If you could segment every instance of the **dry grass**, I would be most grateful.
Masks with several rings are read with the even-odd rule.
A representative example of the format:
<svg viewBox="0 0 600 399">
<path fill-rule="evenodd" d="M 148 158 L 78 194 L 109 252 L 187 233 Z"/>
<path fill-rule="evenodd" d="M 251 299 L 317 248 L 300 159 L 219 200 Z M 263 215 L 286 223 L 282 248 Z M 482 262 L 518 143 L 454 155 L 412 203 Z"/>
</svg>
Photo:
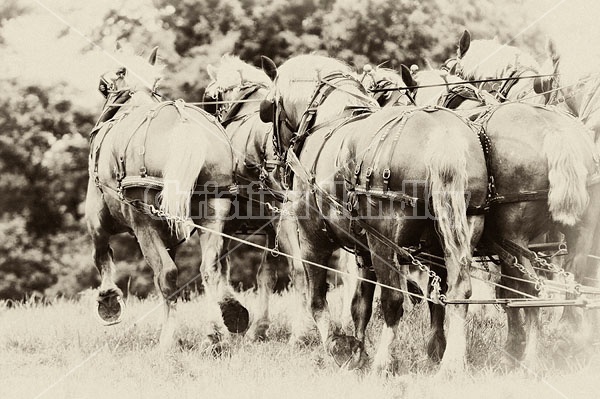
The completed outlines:
<svg viewBox="0 0 600 399">
<path fill-rule="evenodd" d="M 426 357 L 425 346 L 428 329 L 426 306 L 415 307 L 401 325 L 399 343 L 395 349 L 398 375 L 387 377 L 339 370 L 324 353 L 314 331 L 303 347 L 287 345 L 292 300 L 287 296 L 275 296 L 272 301 L 272 324 L 269 342 L 253 342 L 250 334 L 234 343 L 223 356 L 216 358 L 201 351 L 199 345 L 208 329 L 207 312 L 211 307 L 204 298 L 196 298 L 190 302 L 179 304 L 179 325 L 177 334 L 182 346 L 166 356 L 156 350 L 161 313 L 158 299 L 128 301 L 126 319 L 119 326 L 101 327 L 93 316 L 91 294 L 76 302 L 60 300 L 50 305 L 20 305 L 12 308 L 0 303 L 0 398 L 108 398 L 112 397 L 141 398 L 247 398 L 251 397 L 372 398 L 386 397 L 419 398 L 598 398 L 596 383 L 600 367 L 600 357 L 592 347 L 584 358 L 581 354 L 558 364 L 552 359 L 552 341 L 546 337 L 543 343 L 545 372 L 537 376 L 520 371 L 505 373 L 498 371 L 505 333 L 503 313 L 493 308 L 472 313 L 469 322 L 469 373 L 449 379 L 435 377 L 436 367 Z M 374 342 L 381 327 L 380 317 L 376 316 L 370 328 L 370 337 Z M 254 295 L 245 295 L 242 299 L 252 310 L 256 304 Z M 339 293 L 333 292 L 332 307 L 339 311 Z M 367 343 L 369 353 L 374 354 L 373 341 Z"/>
</svg>

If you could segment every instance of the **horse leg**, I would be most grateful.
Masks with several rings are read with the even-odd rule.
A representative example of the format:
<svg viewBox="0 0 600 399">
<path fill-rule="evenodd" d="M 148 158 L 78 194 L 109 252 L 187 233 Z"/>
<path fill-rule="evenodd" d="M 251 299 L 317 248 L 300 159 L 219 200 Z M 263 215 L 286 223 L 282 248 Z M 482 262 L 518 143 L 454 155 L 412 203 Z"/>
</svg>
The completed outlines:
<svg viewBox="0 0 600 399">
<path fill-rule="evenodd" d="M 575 282 L 589 286 L 597 286 L 598 260 L 587 256 L 591 254 L 598 254 L 600 235 L 600 231 L 595 232 L 592 226 L 584 224 L 578 228 L 568 228 L 565 232 L 569 252 L 564 266 L 565 270 L 573 274 Z M 592 317 L 586 317 L 582 309 L 574 307 L 565 307 L 559 322 L 558 328 L 561 340 L 565 342 L 564 349 L 570 351 L 577 352 L 586 346 L 592 338 L 594 327 L 594 317 L 598 311 L 590 310 L 586 312 Z M 579 295 L 568 293 L 567 299 L 576 299 Z"/>
<path fill-rule="evenodd" d="M 442 305 L 431 301 L 428 301 L 430 316 L 430 325 L 432 329 L 427 345 L 427 353 L 429 358 L 436 363 L 440 362 L 444 354 L 447 345 L 444 329 L 444 324 L 446 312 L 446 308 Z M 446 279 L 446 269 L 435 268 L 435 272 L 441 280 L 440 285 L 441 294 L 447 292 Z M 430 278 L 428 282 L 428 297 L 431 298 L 434 287 L 432 285 L 432 279 Z"/>
<path fill-rule="evenodd" d="M 371 318 L 374 293 L 376 284 L 362 280 L 354 283 L 355 290 L 351 304 L 351 314 L 355 329 L 356 338 L 364 345 L 366 337 L 366 329 Z M 366 251 L 356 255 L 356 274 L 365 280 L 376 281 L 376 277 L 375 272 L 372 266 L 371 254 Z"/>
<path fill-rule="evenodd" d="M 225 198 L 212 198 L 207 200 L 207 205 L 210 215 L 202 220 L 202 226 L 213 231 L 200 231 L 200 239 L 202 250 L 201 272 L 205 289 L 205 293 L 210 302 L 219 304 L 222 320 L 230 333 L 243 333 L 247 330 L 249 323 L 249 313 L 234 297 L 233 290 L 229 284 L 226 266 L 222 266 L 222 259 L 227 250 L 224 245 L 223 236 L 219 233 L 223 232 L 225 219 L 229 216 L 231 201 Z M 209 339 L 214 343 L 219 334 L 209 334 Z"/>
<path fill-rule="evenodd" d="M 348 337 L 341 332 L 341 328 L 333 322 L 326 298 L 328 288 L 327 279 L 327 270 L 305 262 L 305 267 L 307 275 L 308 300 L 311 312 L 326 352 L 330 354 L 338 365 L 350 368 L 361 366 L 353 361 L 359 342 L 353 337 Z M 303 227 L 300 229 L 301 259 L 322 265 L 327 265 L 333 253 L 333 246 L 326 237 L 316 232 L 307 233 Z"/>
<path fill-rule="evenodd" d="M 257 279 L 259 299 L 259 306 L 257 324 L 255 332 L 255 338 L 259 340 L 266 340 L 267 336 L 266 335 L 270 323 L 269 318 L 269 300 L 273 293 L 277 278 L 276 262 L 276 258 L 272 257 L 268 251 L 264 251 L 262 256 L 261 261 L 257 275 Z M 270 247 L 274 241 L 275 236 L 273 231 L 269 231 L 267 234 L 267 247 Z"/>
<path fill-rule="evenodd" d="M 538 346 L 541 329 L 541 325 L 539 315 L 539 309 L 535 307 L 522 309 L 505 307 L 508 330 L 506 348 L 508 357 L 507 361 L 510 365 L 516 361 L 522 361 L 525 366 L 531 368 L 536 368 L 538 360 Z M 535 289 L 533 282 L 522 282 L 513 280 L 509 277 L 514 277 L 527 280 L 528 276 L 520 271 L 513 265 L 502 262 L 502 273 L 507 277 L 502 277 L 501 282 L 502 285 L 536 297 L 538 293 Z M 534 272 L 529 260 L 523 257 L 517 257 L 517 261 L 533 274 Z M 498 292 L 499 296 L 514 298 L 520 295 L 498 287 Z M 515 239 L 514 242 L 523 247 L 527 247 L 528 243 L 524 240 Z"/>
<path fill-rule="evenodd" d="M 289 341 L 292 344 L 300 342 L 312 326 L 311 317 L 308 310 L 306 297 L 307 291 L 307 278 L 306 271 L 303 264 L 298 232 L 298 224 L 292 209 L 293 203 L 289 201 L 282 204 L 282 213 L 278 221 L 279 226 L 275 228 L 279 231 L 279 246 L 281 251 L 293 257 L 287 259 L 289 265 L 291 285 L 290 290 L 293 311 L 291 315 L 291 335 Z"/>
<path fill-rule="evenodd" d="M 161 293 L 164 302 L 164 318 L 160 336 L 159 345 L 160 349 L 165 351 L 173 347 L 174 341 L 174 335 L 176 327 L 176 299 L 178 270 L 173 260 L 175 255 L 173 251 L 168 250 L 166 246 L 171 246 L 177 241 L 162 237 L 149 219 L 148 220 L 138 221 L 134 227 L 134 231 L 144 257 L 149 266 L 153 269 L 154 275 L 154 282 L 157 290 Z"/>
<path fill-rule="evenodd" d="M 507 357 L 505 361 L 508 366 L 522 358 L 524 353 L 526 338 L 523 316 L 521 309 L 504 306 L 503 307 L 507 317 L 507 338 L 505 346 Z M 506 263 L 501 260 L 501 268 L 503 276 L 499 279 L 502 286 L 518 289 L 513 279 L 510 279 L 516 272 L 513 266 Z M 501 299 L 508 298 L 516 298 L 518 295 L 511 291 L 498 286 L 496 289 L 496 296 Z"/>
<path fill-rule="evenodd" d="M 381 305 L 384 321 L 385 323 L 383 327 L 378 347 L 373 362 L 373 370 L 379 373 L 384 373 L 393 372 L 393 360 L 391 352 L 391 347 L 396 337 L 396 331 L 400 320 L 404 312 L 403 303 L 406 295 L 402 292 L 382 287 L 381 292 Z M 395 260 L 396 254 L 392 249 L 381 243 L 376 239 L 369 239 L 369 245 L 374 255 L 372 259 L 375 272 L 377 276 L 377 280 L 383 284 L 394 287 L 406 287 L 406 276 L 402 275 L 399 271 L 395 269 Z"/>
<path fill-rule="evenodd" d="M 114 281 L 115 267 L 113 259 L 113 252 L 110 246 L 110 237 L 115 226 L 115 224 L 105 203 L 102 198 L 102 195 L 91 180 L 88 185 L 88 189 L 86 198 L 85 213 L 87 227 L 93 243 L 93 257 L 95 265 L 99 272 L 101 277 L 101 282 L 97 297 L 98 307 L 97 311 L 100 318 L 108 324 L 114 324 L 121 321 L 122 313 L 121 299 L 123 295 L 122 291 L 118 288 Z"/>
<path fill-rule="evenodd" d="M 534 370 L 538 369 L 539 357 L 539 344 L 541 333 L 541 324 L 539 308 L 534 307 L 524 309 L 525 345 L 524 350 L 523 363 L 526 368 Z M 519 284 L 519 288 L 521 291 L 536 297 L 538 293 L 535 288 L 535 284 L 529 284 L 524 282 Z M 524 267 L 534 273 L 532 266 L 529 260 L 521 256 L 520 262 Z M 520 245 L 527 247 L 528 243 L 524 242 Z M 524 274 L 521 278 L 527 278 Z"/>
</svg>

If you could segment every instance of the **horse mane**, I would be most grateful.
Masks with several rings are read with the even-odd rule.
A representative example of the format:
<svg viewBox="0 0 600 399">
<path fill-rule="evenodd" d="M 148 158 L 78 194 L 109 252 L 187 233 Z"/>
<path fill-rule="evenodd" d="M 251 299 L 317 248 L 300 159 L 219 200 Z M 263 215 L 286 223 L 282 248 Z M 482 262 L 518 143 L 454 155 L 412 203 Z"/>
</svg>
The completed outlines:
<svg viewBox="0 0 600 399">
<path fill-rule="evenodd" d="M 123 51 L 116 53 L 113 58 L 118 62 L 118 67 L 125 67 L 127 72 L 125 79 L 129 88 L 134 92 L 146 89 L 150 91 L 154 89 L 156 84 L 162 77 L 162 72 L 164 68 L 164 65 L 157 62 L 153 66 L 149 63 L 147 58 L 129 51 L 123 50 Z"/>
<path fill-rule="evenodd" d="M 582 49 L 580 45 L 562 45 L 558 43 L 557 55 L 559 56 L 560 62 L 558 68 L 558 72 L 560 76 L 561 85 L 571 85 L 576 83 L 582 79 L 592 76 L 599 77 L 598 73 L 600 70 L 600 51 L 596 50 L 594 46 L 586 46 Z M 552 73 L 553 69 L 552 60 L 548 59 L 542 66 L 543 73 Z"/>
<path fill-rule="evenodd" d="M 437 69 L 430 70 L 417 71 L 415 79 L 420 85 L 436 84 L 443 83 L 442 75 L 444 74 L 444 71 Z M 464 80 L 457 76 L 456 75 L 446 74 L 446 78 L 449 83 L 454 83 L 463 81 Z"/>
<path fill-rule="evenodd" d="M 538 72 L 540 67 L 533 57 L 516 47 L 504 45 L 495 40 L 475 40 L 471 42 L 469 49 L 464 56 L 458 60 L 462 68 L 461 76 L 465 79 L 479 79 L 500 78 L 505 77 L 515 66 L 515 62 L 518 58 L 518 67 L 532 68 Z"/>
<path fill-rule="evenodd" d="M 296 56 L 288 60 L 278 68 L 277 88 L 283 99 L 283 101 L 296 107 L 306 105 L 311 101 L 319 79 L 335 72 L 340 72 L 352 77 L 356 76 L 350 66 L 342 61 L 332 58 L 314 54 Z M 331 101 L 331 103 L 327 108 L 320 111 L 320 115 L 326 118 L 332 116 L 341 114 L 348 106 L 360 106 L 366 104 L 366 99 L 364 94 L 358 87 L 345 89 L 348 91 L 358 94 L 360 97 L 350 96 L 346 93 L 342 93 L 347 96 L 341 101 Z M 331 97 L 341 95 L 341 91 L 336 90 L 331 95 Z M 368 105 L 377 107 L 375 100 Z"/>
<path fill-rule="evenodd" d="M 217 79 L 216 83 L 218 88 L 227 88 L 240 86 L 246 83 L 251 83 L 262 84 L 268 87 L 272 86 L 272 82 L 262 69 L 257 68 L 243 61 L 237 56 L 226 54 L 221 57 L 221 58 L 217 67 Z"/>
<path fill-rule="evenodd" d="M 375 67 L 374 72 L 375 80 L 378 81 L 385 80 L 391 82 L 397 86 L 404 86 L 404 82 L 403 82 L 401 74 L 397 71 L 393 69 L 389 68 L 381 67 Z"/>
<path fill-rule="evenodd" d="M 434 87 L 428 87 L 420 88 L 417 97 L 417 104 L 422 105 L 432 105 L 436 104 L 441 95 L 448 90 L 447 86 Z M 432 69 L 430 70 L 421 70 L 416 73 L 415 79 L 419 86 L 436 85 L 440 85 L 446 83 L 442 77 L 444 71 L 437 69 Z M 455 75 L 446 74 L 446 79 L 448 83 L 462 82 L 462 79 Z"/>
</svg>

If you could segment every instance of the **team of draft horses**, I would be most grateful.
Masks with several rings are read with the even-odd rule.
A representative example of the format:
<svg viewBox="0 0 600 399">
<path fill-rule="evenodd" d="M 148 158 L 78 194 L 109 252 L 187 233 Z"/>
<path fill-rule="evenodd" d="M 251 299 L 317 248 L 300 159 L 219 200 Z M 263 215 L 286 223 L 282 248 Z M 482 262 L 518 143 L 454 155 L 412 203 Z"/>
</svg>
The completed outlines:
<svg viewBox="0 0 600 399">
<path fill-rule="evenodd" d="M 210 303 L 220 308 L 220 318 L 211 324 L 220 332 L 208 334 L 203 346 L 218 351 L 233 334 L 244 334 L 253 323 L 256 337 L 265 339 L 269 325 L 268 303 L 276 274 L 264 260 L 258 273 L 259 307 L 252 319 L 229 285 L 227 252 L 241 241 L 235 234 L 243 226 L 270 238 L 265 257 L 283 254 L 297 273 L 294 291 L 314 319 L 324 347 L 339 366 L 351 369 L 369 367 L 381 373 L 393 369 L 392 347 L 400 319 L 411 300 L 428 301 L 432 330 L 427 347 L 429 358 L 440 362 L 440 373 L 454 372 L 466 367 L 466 317 L 469 303 L 503 304 L 508 320 L 507 357 L 534 367 L 539 358 L 538 343 L 541 335 L 540 306 L 564 306 L 560 329 L 573 348 L 593 339 L 597 262 L 600 251 L 600 193 L 593 107 L 598 80 L 592 74 L 571 85 L 563 81 L 560 67 L 569 64 L 550 46 L 549 72 L 543 73 L 536 61 L 520 49 L 488 40 L 472 40 L 467 30 L 459 40 L 457 55 L 445 62 L 441 70 L 402 67 L 401 71 L 366 66 L 360 74 L 336 59 L 318 55 L 299 55 L 278 66 L 264 56 L 260 69 L 229 55 L 207 68 L 211 81 L 206 89 L 207 103 L 217 104 L 214 115 L 181 100 L 167 101 L 156 91 L 160 75 L 155 48 L 148 59 L 119 55 L 123 65 L 101 76 L 100 90 L 107 100 L 91 138 L 86 218 L 94 246 L 94 261 L 101 274 L 97 313 L 106 324 L 119 322 L 123 311 L 122 293 L 113 280 L 115 269 L 109 237 L 120 232 L 133 232 L 155 276 L 155 284 L 164 299 L 164 319 L 159 346 L 165 350 L 174 345 L 177 268 L 174 261 L 179 242 L 197 230 L 200 234 L 203 284 Z M 358 265 L 356 287 L 350 306 L 355 333 L 347 334 L 331 316 L 327 302 L 327 265 L 334 251 L 341 248 L 350 253 Z M 498 264 L 497 279 L 484 279 L 496 288 L 497 298 L 471 298 L 471 273 L 478 268 L 474 257 Z M 365 332 L 371 316 L 375 285 L 381 285 L 381 306 L 384 323 L 373 359 L 365 351 Z M 534 239 L 558 230 L 563 240 L 552 257 L 529 246 Z M 421 287 L 410 276 L 415 269 L 426 274 L 428 282 Z M 295 322 L 291 340 L 300 339 L 306 326 Z"/>
</svg>

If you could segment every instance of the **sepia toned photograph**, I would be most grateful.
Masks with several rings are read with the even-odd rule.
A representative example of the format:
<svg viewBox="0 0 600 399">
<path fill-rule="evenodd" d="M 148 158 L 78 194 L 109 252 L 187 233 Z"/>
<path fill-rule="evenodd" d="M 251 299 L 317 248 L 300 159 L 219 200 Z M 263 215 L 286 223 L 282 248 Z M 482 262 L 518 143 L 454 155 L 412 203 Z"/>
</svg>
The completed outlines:
<svg viewBox="0 0 600 399">
<path fill-rule="evenodd" d="M 591 399 L 600 397 L 600 89 L 600 4 L 591 0 L 2 0 L 0 4 L 0 399 L 205 398 Z"/>
</svg>

